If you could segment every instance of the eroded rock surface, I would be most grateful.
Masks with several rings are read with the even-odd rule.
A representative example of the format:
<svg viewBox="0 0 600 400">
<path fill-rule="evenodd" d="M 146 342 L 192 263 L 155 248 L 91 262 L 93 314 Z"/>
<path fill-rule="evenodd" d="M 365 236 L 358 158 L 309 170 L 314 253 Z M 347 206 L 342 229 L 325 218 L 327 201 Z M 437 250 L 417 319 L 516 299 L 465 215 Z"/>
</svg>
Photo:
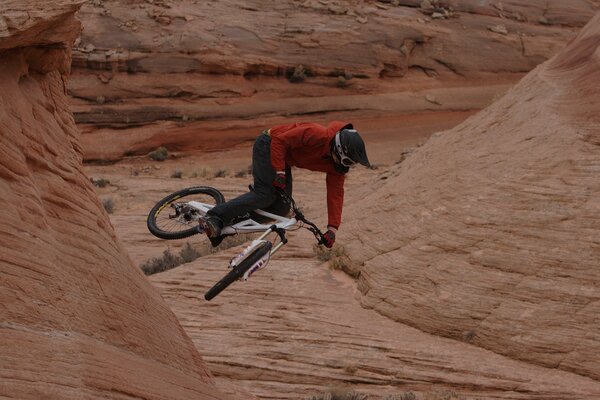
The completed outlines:
<svg viewBox="0 0 600 400">
<path fill-rule="evenodd" d="M 537 68 L 493 105 L 452 130 L 435 136 L 413 155 L 386 175 L 357 206 L 347 212 L 353 222 L 343 230 L 343 240 L 353 262 L 346 269 L 358 277 L 362 304 L 395 320 L 434 334 L 455 338 L 517 359 L 600 379 L 600 319 L 600 178 L 600 117 L 600 14 L 563 51 L 550 61 Z"/>
<path fill-rule="evenodd" d="M 339 271 L 332 270 L 316 257 L 312 247 L 314 240 L 308 232 L 298 231 L 288 233 L 289 244 L 273 258 L 267 268 L 252 276 L 249 281 L 234 284 L 210 302 L 203 301 L 203 294 L 226 273 L 228 260 L 241 251 L 241 247 L 228 249 L 211 256 L 206 256 L 150 278 L 178 317 L 183 327 L 202 350 L 204 358 L 219 384 L 247 390 L 260 398 L 299 399 L 341 387 L 369 395 L 370 400 L 413 391 L 419 400 L 435 398 L 484 399 L 579 399 L 594 400 L 600 396 L 600 383 L 590 378 L 505 357 L 464 341 L 437 337 L 394 321 L 369 309 L 362 308 L 355 281 Z M 101 190 L 112 195 L 121 207 L 110 217 L 136 262 L 141 263 L 161 254 L 168 246 L 175 255 L 185 242 L 198 247 L 207 239 L 197 235 L 185 240 L 168 242 L 151 239 L 142 221 L 155 200 L 182 187 L 198 184 L 199 178 L 168 179 L 168 171 L 178 165 L 177 160 L 168 160 L 151 174 L 128 176 L 125 165 L 87 168 L 109 178 L 114 186 Z M 299 170 L 295 172 L 294 188 L 297 199 L 307 216 L 322 226 L 326 221 L 323 175 Z M 377 173 L 363 169 L 351 171 L 346 191 L 348 204 L 358 203 Z M 220 188 L 228 199 L 245 189 L 249 179 L 229 177 L 202 179 L 202 183 Z M 353 217 L 348 215 L 343 230 L 350 229 L 347 225 Z M 229 160 L 229 153 L 220 156 Z"/>
<path fill-rule="evenodd" d="M 117 239 L 108 217 L 83 171 L 79 134 L 69 108 L 66 87 L 72 43 L 79 34 L 80 26 L 74 15 L 81 1 L 61 0 L 43 2 L 10 0 L 0 3 L 0 197 L 2 203 L 0 239 L 0 397 L 27 399 L 133 398 L 156 399 L 216 399 L 226 397 L 215 388 L 214 381 L 193 344 L 158 293 L 132 263 Z"/>
<path fill-rule="evenodd" d="M 99 0 L 84 4 L 81 13 L 85 29 L 74 51 L 74 75 L 69 84 L 69 92 L 73 97 L 75 118 L 87 138 L 84 155 L 87 160 L 116 160 L 128 155 L 142 155 L 162 144 L 174 151 L 214 150 L 208 142 L 221 143 L 198 135 L 234 137 L 236 143 L 251 139 L 264 128 L 264 119 L 279 114 L 299 119 L 314 118 L 315 114 L 338 113 L 342 119 L 376 115 L 385 118 L 390 115 L 483 108 L 525 73 L 555 54 L 600 7 L 596 1 L 474 1 L 429 2 L 430 8 L 417 1 L 387 2 L 314 0 L 240 3 L 230 0 L 216 2 L 178 1 L 129 1 Z M 411 102 L 406 93 L 425 100 L 432 88 L 445 94 L 449 101 L 429 102 Z M 469 104 L 455 104 L 453 98 L 470 98 Z M 109 137 L 109 145 L 101 141 Z"/>
</svg>

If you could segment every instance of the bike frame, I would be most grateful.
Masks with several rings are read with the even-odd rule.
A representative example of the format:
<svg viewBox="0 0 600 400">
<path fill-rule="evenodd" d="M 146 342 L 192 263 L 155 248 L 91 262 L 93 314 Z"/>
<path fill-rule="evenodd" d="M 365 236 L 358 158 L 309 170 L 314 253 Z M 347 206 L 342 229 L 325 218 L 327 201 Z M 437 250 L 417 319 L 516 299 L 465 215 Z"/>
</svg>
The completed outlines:
<svg viewBox="0 0 600 400">
<path fill-rule="evenodd" d="M 261 224 L 250 218 L 244 220 L 228 226 L 223 227 L 221 231 L 221 235 L 228 235 L 244 233 L 249 233 L 264 232 L 257 240 L 262 240 L 271 233 L 280 230 L 289 230 L 294 227 L 298 227 L 299 221 L 294 217 L 288 218 L 261 210 L 254 210 L 255 213 L 269 218 L 274 221 L 268 224 Z M 199 210 L 204 214 L 213 207 L 213 205 L 190 200 L 187 204 Z M 280 249 L 286 242 L 283 240 L 273 247 L 270 253 L 272 255 Z"/>
<path fill-rule="evenodd" d="M 223 235 L 246 233 L 261 232 L 271 228 L 272 224 L 279 228 L 287 230 L 292 227 L 298 225 L 298 220 L 295 218 L 289 218 L 274 214 L 261 210 L 254 210 L 255 213 L 266 217 L 274 221 L 274 222 L 267 224 L 262 224 L 255 221 L 251 218 L 249 218 L 231 225 L 223 227 L 221 231 Z M 201 211 L 205 215 L 214 205 L 193 201 L 189 201 L 187 204 Z"/>
</svg>

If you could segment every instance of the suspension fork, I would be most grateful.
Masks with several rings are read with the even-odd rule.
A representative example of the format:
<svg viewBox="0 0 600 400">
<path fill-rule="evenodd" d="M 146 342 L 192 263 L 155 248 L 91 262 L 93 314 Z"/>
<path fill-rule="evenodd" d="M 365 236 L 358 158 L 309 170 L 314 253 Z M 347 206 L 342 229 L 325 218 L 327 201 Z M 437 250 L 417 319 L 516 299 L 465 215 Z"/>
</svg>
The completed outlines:
<svg viewBox="0 0 600 400">
<path fill-rule="evenodd" d="M 271 249 L 270 256 L 272 256 L 282 247 L 286 244 L 288 243 L 288 241 L 285 235 L 286 230 L 282 228 L 279 228 L 275 225 L 273 225 L 263 233 L 257 240 L 262 240 L 266 238 L 270 233 L 275 232 L 279 237 L 281 241 L 275 246 Z"/>
</svg>

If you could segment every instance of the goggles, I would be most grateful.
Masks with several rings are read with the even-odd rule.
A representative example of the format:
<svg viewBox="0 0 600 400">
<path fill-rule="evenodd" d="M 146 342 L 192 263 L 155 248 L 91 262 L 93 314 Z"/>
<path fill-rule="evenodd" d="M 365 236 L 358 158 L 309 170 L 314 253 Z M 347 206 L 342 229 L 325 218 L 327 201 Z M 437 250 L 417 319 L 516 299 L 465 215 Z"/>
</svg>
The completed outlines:
<svg viewBox="0 0 600 400">
<path fill-rule="evenodd" d="M 356 162 L 346 155 L 341 144 L 340 137 L 340 133 L 338 132 L 335 137 L 335 144 L 336 154 L 339 156 L 341 164 L 346 167 L 349 167 L 356 163 Z"/>
</svg>

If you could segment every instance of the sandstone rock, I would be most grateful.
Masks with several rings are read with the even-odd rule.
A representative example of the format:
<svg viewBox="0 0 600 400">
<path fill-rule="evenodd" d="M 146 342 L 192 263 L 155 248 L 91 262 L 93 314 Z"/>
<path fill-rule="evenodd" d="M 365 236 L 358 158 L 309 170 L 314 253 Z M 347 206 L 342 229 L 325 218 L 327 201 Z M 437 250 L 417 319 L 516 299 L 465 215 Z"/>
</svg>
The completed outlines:
<svg viewBox="0 0 600 400">
<path fill-rule="evenodd" d="M 582 400 L 595 400 L 600 393 L 600 382 L 572 373 L 538 366 L 501 356 L 467 343 L 477 341 L 478 333 L 463 332 L 460 341 L 441 338 L 398 323 L 361 306 L 357 300 L 356 283 L 345 274 L 331 268 L 315 257 L 311 234 L 299 231 L 288 233 L 289 243 L 271 261 L 268 267 L 255 275 L 248 281 L 235 283 L 210 303 L 199 300 L 204 292 L 227 272 L 227 261 L 240 251 L 242 247 L 232 248 L 151 277 L 194 341 L 207 350 L 203 355 L 218 383 L 236 385 L 262 398 L 305 399 L 337 386 L 368 394 L 370 399 L 396 398 L 404 392 L 413 391 L 419 399 L 506 399 L 535 400 L 541 396 L 554 399 L 575 398 Z M 153 199 L 159 198 L 181 187 L 197 184 L 197 180 L 182 182 L 156 177 L 144 179 L 123 176 L 115 183 L 128 190 L 120 194 L 131 200 L 136 208 L 113 219 L 117 231 L 140 262 L 165 249 L 165 243 L 151 238 L 143 225 L 132 222 L 143 217 Z M 324 222 L 323 174 L 295 170 L 294 175 L 294 192 L 307 217 Z M 351 172 L 346 188 L 347 204 L 358 203 L 373 190 L 373 183 L 379 172 L 357 168 Z M 237 157 L 249 161 L 251 149 L 247 148 L 242 152 L 205 153 L 194 159 L 204 165 L 211 160 L 222 168 L 225 160 L 233 162 Z M 230 199 L 243 191 L 248 180 L 231 178 L 214 181 Z M 404 148 L 406 144 L 397 134 L 381 145 L 397 149 Z M 381 132 L 373 132 L 368 140 L 372 150 Z M 373 234 L 364 229 L 363 239 L 372 244 Z M 341 231 L 346 231 L 353 216 L 347 215 Z M 454 396 L 436 396 L 435 392 L 455 392 Z M 381 159 L 381 152 L 372 152 L 372 160 Z M 381 175 L 395 171 L 383 167 Z M 114 167 L 93 167 L 107 171 Z M 357 127 L 373 125 L 357 122 Z M 393 207 L 388 201 L 380 207 Z M 346 241 L 343 252 L 350 249 Z M 206 239 L 194 238 L 195 243 Z"/>
<path fill-rule="evenodd" d="M 44 2 L 7 0 L 0 4 L 0 18 L 8 28 L 0 32 L 0 129 L 3 139 L 0 145 L 0 199 L 2 203 L 0 274 L 0 397 L 26 399 L 56 398 L 65 399 L 91 398 L 204 399 L 227 398 L 216 387 L 198 352 L 158 293 L 132 263 L 117 238 L 106 213 L 83 171 L 79 132 L 70 112 L 65 90 L 70 61 L 71 47 L 81 28 L 74 16 L 81 1 L 57 0 Z"/>
<path fill-rule="evenodd" d="M 600 255 L 600 205 L 598 171 L 600 163 L 600 120 L 597 110 L 600 103 L 600 64 L 597 56 L 600 48 L 600 15 L 597 15 L 561 53 L 531 73 L 493 105 L 452 130 L 433 138 L 404 162 L 384 183 L 346 215 L 372 222 L 367 232 L 359 230 L 360 222 L 344 227 L 340 240 L 345 242 L 355 263 L 347 268 L 351 273 L 358 274 L 363 304 L 393 319 L 426 331 L 462 340 L 469 331 L 470 343 L 516 359 L 578 373 L 598 380 L 600 376 L 600 341 L 595 333 L 600 329 L 600 271 L 597 266 Z"/>
<path fill-rule="evenodd" d="M 508 33 L 508 32 L 507 28 L 503 25 L 498 24 L 500 25 L 488 26 L 488 29 L 493 32 L 498 33 L 503 35 L 507 35 Z"/>
<path fill-rule="evenodd" d="M 149 120 L 158 103 L 163 110 L 156 117 L 171 116 L 180 121 L 179 103 L 201 109 L 206 103 L 223 105 L 220 114 L 228 112 L 231 97 L 239 96 L 234 107 L 254 109 L 255 99 L 282 99 L 292 105 L 294 95 L 299 103 L 336 95 L 338 70 L 348 71 L 361 79 L 346 90 L 345 96 L 406 90 L 424 83 L 420 79 L 433 77 L 441 84 L 455 85 L 454 79 L 495 81 L 497 75 L 503 80 L 510 73 L 515 80 L 551 55 L 549 43 L 564 44 L 574 36 L 574 29 L 561 25 L 541 26 L 536 19 L 545 14 L 541 2 L 512 1 L 502 3 L 506 14 L 521 13 L 530 23 L 497 17 L 499 10 L 489 2 L 462 1 L 452 3 L 406 0 L 387 10 L 355 3 L 307 1 L 300 4 L 289 0 L 277 2 L 277 7 L 259 2 L 251 5 L 253 12 L 232 0 L 209 2 L 183 0 L 167 3 L 154 2 L 142 9 L 120 2 L 105 2 L 102 10 L 85 3 L 80 14 L 86 25 L 81 41 L 98 49 L 119 49 L 119 53 L 108 56 L 92 51 L 75 50 L 73 64 L 74 74 L 69 90 L 75 99 L 77 121 L 104 128 L 110 125 L 121 128 L 123 120 L 139 120 L 138 116 L 103 113 L 94 100 L 98 94 L 136 111 L 132 112 Z M 599 8 L 596 4 L 577 1 L 567 4 L 550 1 L 548 19 L 582 25 Z M 288 88 L 284 72 L 300 63 L 311 69 L 314 79 L 306 80 L 302 91 Z M 527 36 L 528 45 L 535 52 L 524 52 L 520 37 L 492 35 L 484 28 L 500 23 L 512 32 L 520 32 Z M 103 93 L 90 95 L 90 74 L 94 81 L 99 70 L 112 72 L 115 77 L 101 89 Z M 443 14 L 444 24 L 429 24 L 421 12 L 421 2 L 428 11 Z M 171 16 L 171 23 L 156 30 L 157 23 L 148 17 L 148 11 L 156 17 Z M 240 78 L 242 91 L 232 89 L 231 76 Z M 415 44 L 408 54 L 401 48 L 409 40 Z M 104 9 L 112 11 L 110 17 L 99 14 Z M 292 116 L 299 107 L 284 111 Z M 184 23 L 180 16 L 194 16 Z M 210 81 L 210 94 L 203 86 Z M 332 14 L 329 7 L 340 9 Z M 213 89 L 222 81 L 221 89 Z M 180 82 L 187 82 L 183 91 Z"/>
</svg>

